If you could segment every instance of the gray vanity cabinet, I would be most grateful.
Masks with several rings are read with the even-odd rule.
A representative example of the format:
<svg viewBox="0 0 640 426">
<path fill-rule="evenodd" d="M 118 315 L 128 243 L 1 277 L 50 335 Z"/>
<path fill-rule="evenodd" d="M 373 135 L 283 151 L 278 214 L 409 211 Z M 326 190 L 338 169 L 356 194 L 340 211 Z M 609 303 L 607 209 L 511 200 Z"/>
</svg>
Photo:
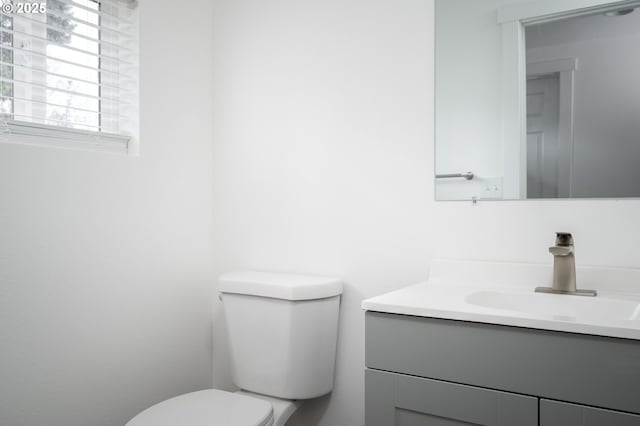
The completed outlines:
<svg viewBox="0 0 640 426">
<path fill-rule="evenodd" d="M 373 312 L 366 314 L 365 339 L 365 400 L 366 426 L 439 426 L 443 425 L 566 426 L 640 426 L 640 341 L 461 321 Z"/>
<path fill-rule="evenodd" d="M 608 410 L 594 408 L 580 405 L 542 399 L 540 401 L 540 426 L 640 426 L 640 416 L 632 414 L 624 413 Z"/>
</svg>

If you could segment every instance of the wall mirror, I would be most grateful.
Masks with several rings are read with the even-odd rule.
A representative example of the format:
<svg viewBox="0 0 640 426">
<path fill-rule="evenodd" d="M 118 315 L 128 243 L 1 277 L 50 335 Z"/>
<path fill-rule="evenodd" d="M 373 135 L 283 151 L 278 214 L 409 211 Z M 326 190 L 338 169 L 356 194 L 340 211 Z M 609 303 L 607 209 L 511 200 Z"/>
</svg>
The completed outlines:
<svg viewBox="0 0 640 426">
<path fill-rule="evenodd" d="M 435 119 L 436 161 L 436 200 L 499 200 L 555 198 L 613 198 L 640 197 L 640 1 L 555 0 L 436 0 L 436 115 Z"/>
</svg>

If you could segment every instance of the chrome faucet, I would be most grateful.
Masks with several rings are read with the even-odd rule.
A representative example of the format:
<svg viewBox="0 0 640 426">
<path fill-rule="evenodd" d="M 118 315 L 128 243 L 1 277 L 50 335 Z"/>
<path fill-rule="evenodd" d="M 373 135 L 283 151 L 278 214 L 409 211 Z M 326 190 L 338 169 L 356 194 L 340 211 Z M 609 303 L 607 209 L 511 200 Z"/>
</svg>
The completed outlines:
<svg viewBox="0 0 640 426">
<path fill-rule="evenodd" d="M 554 256 L 553 279 L 552 287 L 538 287 L 534 290 L 537 292 L 572 295 L 593 296 L 597 295 L 596 290 L 577 290 L 576 285 L 575 257 L 574 252 L 574 242 L 571 233 L 557 232 L 556 237 L 555 245 L 549 248 L 549 252 Z"/>
</svg>

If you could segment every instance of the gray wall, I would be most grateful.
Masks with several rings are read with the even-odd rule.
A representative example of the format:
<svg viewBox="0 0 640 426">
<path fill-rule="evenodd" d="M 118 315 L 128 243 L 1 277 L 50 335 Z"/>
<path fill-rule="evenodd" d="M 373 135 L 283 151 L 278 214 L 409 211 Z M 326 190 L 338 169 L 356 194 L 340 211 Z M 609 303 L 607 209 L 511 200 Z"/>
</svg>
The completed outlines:
<svg viewBox="0 0 640 426">
<path fill-rule="evenodd" d="M 640 87 L 637 80 L 640 73 L 640 56 L 636 53 L 640 42 L 640 10 L 628 15 L 617 17 L 598 15 L 545 24 L 541 30 L 528 32 L 528 43 L 527 59 L 536 61 L 563 58 L 576 58 L 578 62 L 574 85 L 574 155 L 573 192 L 574 197 L 613 197 L 627 196 L 640 197 L 640 119 Z"/>
</svg>

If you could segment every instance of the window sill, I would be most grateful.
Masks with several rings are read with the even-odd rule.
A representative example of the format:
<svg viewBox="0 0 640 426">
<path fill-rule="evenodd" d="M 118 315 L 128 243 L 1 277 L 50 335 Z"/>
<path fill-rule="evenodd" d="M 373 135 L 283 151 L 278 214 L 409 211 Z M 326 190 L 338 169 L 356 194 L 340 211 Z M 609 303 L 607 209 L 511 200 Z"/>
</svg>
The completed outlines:
<svg viewBox="0 0 640 426">
<path fill-rule="evenodd" d="M 8 143 L 79 150 L 84 150 L 125 154 L 134 154 L 132 139 L 128 136 L 95 132 L 12 120 L 0 121 L 0 143 Z"/>
</svg>

